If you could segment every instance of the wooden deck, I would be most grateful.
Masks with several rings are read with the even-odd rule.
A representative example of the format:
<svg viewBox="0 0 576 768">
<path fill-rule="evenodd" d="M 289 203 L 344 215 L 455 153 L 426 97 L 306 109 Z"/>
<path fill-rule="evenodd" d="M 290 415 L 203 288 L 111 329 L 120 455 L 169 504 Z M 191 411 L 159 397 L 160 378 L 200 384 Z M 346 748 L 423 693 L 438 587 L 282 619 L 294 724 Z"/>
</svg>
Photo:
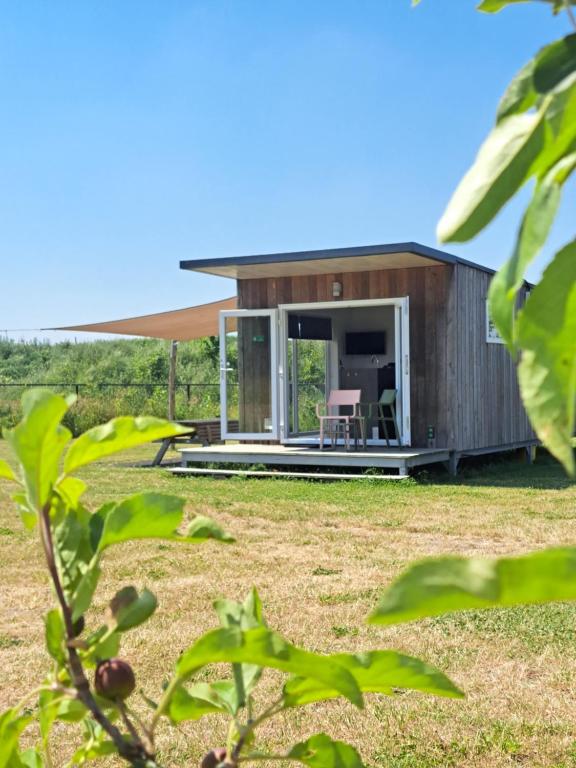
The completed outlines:
<svg viewBox="0 0 576 768">
<path fill-rule="evenodd" d="M 253 464 L 307 467 L 335 467 L 362 470 L 368 468 L 376 468 L 397 470 L 398 475 L 405 476 L 411 468 L 427 464 L 449 461 L 450 453 L 447 449 L 426 449 L 369 447 L 365 450 L 319 450 L 317 446 L 237 444 L 197 447 L 188 446 L 180 449 L 182 468 L 186 468 L 190 464 L 198 465 L 209 464 L 249 465 Z"/>
</svg>

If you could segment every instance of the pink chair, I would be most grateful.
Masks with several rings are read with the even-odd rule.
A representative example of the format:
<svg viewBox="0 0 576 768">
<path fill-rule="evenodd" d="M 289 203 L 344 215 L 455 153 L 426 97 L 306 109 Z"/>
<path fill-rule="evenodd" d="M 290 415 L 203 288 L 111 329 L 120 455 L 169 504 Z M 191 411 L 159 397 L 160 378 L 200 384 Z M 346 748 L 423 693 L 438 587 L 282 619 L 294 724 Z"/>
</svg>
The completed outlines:
<svg viewBox="0 0 576 768">
<path fill-rule="evenodd" d="M 366 443 L 365 434 L 365 418 L 361 415 L 360 406 L 361 390 L 331 390 L 327 403 L 317 403 L 316 412 L 320 422 L 320 450 L 324 449 L 324 433 L 326 425 L 331 445 L 333 448 L 337 438 L 339 429 L 343 429 L 346 450 L 350 449 L 350 427 L 354 426 L 354 434 L 355 448 L 357 448 L 358 428 L 360 431 L 362 442 L 365 448 Z M 352 408 L 350 414 L 340 414 L 340 407 Z M 322 408 L 325 412 L 321 413 Z"/>
</svg>

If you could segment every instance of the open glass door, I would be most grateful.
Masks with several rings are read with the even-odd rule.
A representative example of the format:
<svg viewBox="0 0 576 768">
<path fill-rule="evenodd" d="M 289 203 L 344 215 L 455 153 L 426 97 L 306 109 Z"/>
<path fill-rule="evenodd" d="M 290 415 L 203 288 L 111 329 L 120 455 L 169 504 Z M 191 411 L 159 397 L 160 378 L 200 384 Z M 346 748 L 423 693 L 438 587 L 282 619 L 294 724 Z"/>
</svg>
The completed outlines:
<svg viewBox="0 0 576 768">
<path fill-rule="evenodd" d="M 411 446 L 410 401 L 410 358 L 409 335 L 409 297 L 400 298 L 396 307 L 395 337 L 396 347 L 396 388 L 399 393 L 400 400 L 397 409 L 399 424 L 403 446 Z"/>
<path fill-rule="evenodd" d="M 319 421 L 316 412 L 317 403 L 326 403 L 328 395 L 327 379 L 328 375 L 328 340 L 290 338 L 288 348 L 289 417 L 288 427 L 288 435 L 292 436 L 317 434 L 319 430 Z"/>
<path fill-rule="evenodd" d="M 279 437 L 277 359 L 277 310 L 233 310 L 220 312 L 220 381 L 221 403 L 221 432 L 223 439 L 242 439 L 275 440 Z"/>
</svg>

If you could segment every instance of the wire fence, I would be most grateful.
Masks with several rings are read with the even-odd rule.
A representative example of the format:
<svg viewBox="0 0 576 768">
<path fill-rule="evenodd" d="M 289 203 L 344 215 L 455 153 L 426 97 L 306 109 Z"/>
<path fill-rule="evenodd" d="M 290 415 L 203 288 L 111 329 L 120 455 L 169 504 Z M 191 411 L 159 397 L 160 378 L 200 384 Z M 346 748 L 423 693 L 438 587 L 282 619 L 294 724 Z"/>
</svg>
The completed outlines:
<svg viewBox="0 0 576 768">
<path fill-rule="evenodd" d="M 21 397 L 26 390 L 34 388 L 46 388 L 63 395 L 76 394 L 76 401 L 65 417 L 66 426 L 76 435 L 96 425 L 120 415 L 144 415 L 167 417 L 168 386 L 166 382 L 140 382 L 136 383 L 114 382 L 0 382 L 0 427 L 13 427 L 21 418 Z M 177 382 L 176 387 L 176 405 L 175 418 L 180 419 L 218 418 L 220 412 L 220 397 L 219 384 L 212 382 Z"/>
<path fill-rule="evenodd" d="M 152 382 L 136 383 L 103 382 L 93 383 L 31 382 L 14 382 L 6 383 L 0 382 L 0 393 L 2 389 L 11 390 L 23 390 L 29 388 L 48 388 L 58 391 L 67 391 L 74 392 L 78 397 L 82 393 L 91 393 L 95 391 L 104 392 L 111 389 L 124 390 L 133 389 L 146 392 L 150 395 L 157 390 L 167 390 L 167 383 L 156 383 Z M 192 394 L 196 389 L 219 388 L 219 383 L 210 382 L 200 383 L 183 383 L 177 382 L 175 386 L 177 391 L 184 391 L 188 400 L 192 398 Z"/>
</svg>

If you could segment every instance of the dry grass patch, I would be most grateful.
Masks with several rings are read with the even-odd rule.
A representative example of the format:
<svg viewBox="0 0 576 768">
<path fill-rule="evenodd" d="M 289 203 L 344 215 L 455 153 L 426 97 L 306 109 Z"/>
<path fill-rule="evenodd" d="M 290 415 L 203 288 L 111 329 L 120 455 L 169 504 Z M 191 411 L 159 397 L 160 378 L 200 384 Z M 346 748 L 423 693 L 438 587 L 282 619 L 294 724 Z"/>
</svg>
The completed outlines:
<svg viewBox="0 0 576 768">
<path fill-rule="evenodd" d="M 324 652 L 392 647 L 424 658 L 446 671 L 469 695 L 464 702 L 435 699 L 415 694 L 401 694 L 394 698 L 372 697 L 363 714 L 344 702 L 331 702 L 291 713 L 266 727 L 262 738 L 274 747 L 322 730 L 357 745 L 366 763 L 381 768 L 427 768 L 431 766 L 504 767 L 514 763 L 561 768 L 576 766 L 576 732 L 573 701 L 576 653 L 576 607 L 565 604 L 487 612 L 471 612 L 390 628 L 370 627 L 364 623 L 382 588 L 407 564 L 418 557 L 443 553 L 502 554 L 576 542 L 576 488 L 565 480 L 557 466 L 544 459 L 531 468 L 510 461 L 468 471 L 454 482 L 439 474 L 400 484 L 365 481 L 327 484 L 300 481 L 174 478 L 168 472 L 103 463 L 87 469 L 82 476 L 91 484 L 88 500 L 91 505 L 147 489 L 185 495 L 188 514 L 211 514 L 237 537 L 237 543 L 226 547 L 211 543 L 195 548 L 149 541 L 126 545 L 107 552 L 92 621 L 119 587 L 126 584 L 147 585 L 159 596 L 160 606 L 150 623 L 127 634 L 123 654 L 133 662 L 141 686 L 154 698 L 177 655 L 202 632 L 216 624 L 210 602 L 220 596 L 239 597 L 255 584 L 263 597 L 269 623 L 294 642 Z M 0 706 L 13 704 L 40 679 L 48 661 L 43 648 L 42 615 L 52 601 L 35 535 L 24 531 L 9 499 L 7 483 L 0 486 L 0 670 Z M 202 752 L 225 741 L 224 720 L 210 719 L 169 732 L 160 743 L 165 766 L 197 765 Z M 61 766 L 71 749 L 68 729 L 61 727 L 53 744 L 55 766 Z M 262 695 L 277 685 L 282 676 L 268 672 L 264 680 Z M 134 452 L 130 459 L 142 458 L 145 452 Z M 6 457 L 5 445 L 0 442 L 0 456 Z"/>
</svg>

